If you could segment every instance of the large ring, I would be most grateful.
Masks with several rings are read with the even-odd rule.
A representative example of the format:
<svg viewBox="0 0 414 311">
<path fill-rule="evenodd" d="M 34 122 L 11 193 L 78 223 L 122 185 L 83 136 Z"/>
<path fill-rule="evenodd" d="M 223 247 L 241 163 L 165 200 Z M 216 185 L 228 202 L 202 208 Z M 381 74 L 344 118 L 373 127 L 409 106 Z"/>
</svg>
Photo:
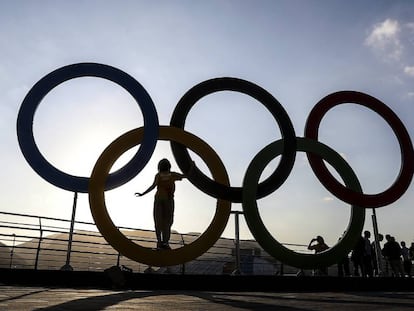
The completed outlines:
<svg viewBox="0 0 414 311">
<path fill-rule="evenodd" d="M 298 268 L 307 269 L 319 267 L 326 267 L 338 262 L 338 258 L 344 258 L 355 245 L 361 234 L 364 225 L 365 217 L 365 209 L 357 206 L 352 206 L 350 222 L 346 231 L 341 239 L 336 245 L 321 253 L 315 254 L 307 254 L 294 252 L 281 244 L 272 236 L 266 228 L 259 214 L 256 200 L 257 184 L 260 178 L 261 173 L 270 161 L 282 153 L 283 149 L 283 141 L 279 140 L 270 144 L 259 152 L 252 161 L 247 170 L 243 183 L 243 209 L 248 227 L 256 240 L 268 254 L 284 263 Z M 327 146 L 319 142 L 304 138 L 297 138 L 297 147 L 298 151 L 310 152 L 316 154 L 325 160 L 336 169 L 348 187 L 356 192 L 363 192 L 358 180 L 352 169 L 342 157 L 336 152 Z"/>
<path fill-rule="evenodd" d="M 194 259 L 206 252 L 220 237 L 226 226 L 231 210 L 231 202 L 218 198 L 216 212 L 212 221 L 204 233 L 201 234 L 195 241 L 180 248 L 160 251 L 150 249 L 139 245 L 133 242 L 123 235 L 113 223 L 107 211 L 105 203 L 104 191 L 106 179 L 111 168 L 115 161 L 126 151 L 140 143 L 143 136 L 144 128 L 141 128 L 130 131 L 122 135 L 109 145 L 97 160 L 90 179 L 89 192 L 89 199 L 91 211 L 96 225 L 104 238 L 111 245 L 123 255 L 133 260 L 153 266 L 167 266 L 180 264 Z M 216 181 L 225 185 L 229 185 L 229 179 L 223 163 L 213 149 L 196 136 L 189 133 L 181 129 L 165 126 L 160 126 L 159 131 L 159 139 L 164 140 L 173 140 L 188 147 L 202 158 L 206 163 Z"/>
<path fill-rule="evenodd" d="M 33 132 L 33 121 L 36 110 L 42 100 L 51 89 L 64 82 L 71 79 L 88 76 L 103 78 L 111 81 L 119 85 L 129 92 L 137 102 L 141 109 L 143 116 L 145 131 L 142 143 L 139 149 L 132 159 L 123 167 L 110 175 L 105 189 L 113 189 L 125 183 L 133 178 L 142 170 L 149 160 L 155 148 L 158 131 L 158 119 L 155 107 L 151 98 L 142 85 L 125 72 L 110 66 L 96 63 L 79 63 L 66 66 L 58 69 L 48 74 L 36 83 L 25 97 L 19 111 L 17 121 L 17 134 L 20 147 L 23 154 L 28 163 L 39 175 L 52 184 L 58 187 L 75 192 L 88 192 L 88 188 L 89 178 L 70 175 L 59 170 L 49 163 L 40 152 L 35 142 Z"/>
<path fill-rule="evenodd" d="M 341 91 L 329 95 L 324 98 L 315 105 L 308 117 L 305 128 L 305 137 L 318 141 L 318 131 L 321 120 L 327 111 L 337 105 L 344 103 L 356 103 L 368 108 L 379 114 L 390 126 L 397 138 L 400 146 L 401 154 L 401 168 L 398 176 L 395 182 L 386 190 L 377 194 L 369 194 L 359 193 L 345 187 L 334 178 L 329 171 L 321 158 L 312 154 L 307 154 L 308 159 L 315 174 L 321 183 L 333 194 L 340 199 L 350 204 L 373 208 L 385 206 L 391 204 L 401 197 L 408 188 L 412 180 L 414 169 L 414 151 L 410 137 L 405 127 L 398 117 L 392 110 L 379 100 L 369 95 L 363 93 L 352 91 Z"/>
<path fill-rule="evenodd" d="M 171 120 L 170 125 L 175 127 L 184 128 L 186 118 L 190 110 L 198 100 L 205 96 L 214 92 L 223 91 L 234 91 L 243 93 L 251 96 L 263 104 L 271 113 L 278 123 L 280 128 L 284 144 L 284 148 L 279 165 L 275 171 L 264 181 L 260 183 L 257 192 L 257 198 L 261 198 L 271 193 L 281 186 L 290 173 L 294 164 L 296 152 L 296 142 L 294 129 L 290 119 L 283 107 L 272 95 L 262 88 L 250 82 L 235 78 L 222 77 L 205 81 L 191 88 L 179 101 L 173 113 Z M 194 172 L 190 178 L 191 182 L 208 194 L 216 198 L 221 198 L 235 202 L 242 202 L 242 187 L 231 187 L 224 185 L 212 180 L 195 167 Z M 184 171 L 188 170 L 192 162 L 191 158 L 185 147 L 172 141 L 171 148 L 178 166 Z"/>
</svg>

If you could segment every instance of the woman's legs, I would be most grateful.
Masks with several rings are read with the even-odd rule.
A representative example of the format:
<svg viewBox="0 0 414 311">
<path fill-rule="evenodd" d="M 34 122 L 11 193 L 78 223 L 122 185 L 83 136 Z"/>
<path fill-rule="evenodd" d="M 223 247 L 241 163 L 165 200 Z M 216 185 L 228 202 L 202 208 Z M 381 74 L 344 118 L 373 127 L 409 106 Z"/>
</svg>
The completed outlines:
<svg viewBox="0 0 414 311">
<path fill-rule="evenodd" d="M 154 217 L 155 229 L 158 243 L 157 244 L 157 248 L 169 248 L 169 243 L 171 232 L 171 228 L 173 221 L 174 203 L 173 199 L 157 199 L 154 203 Z"/>
</svg>

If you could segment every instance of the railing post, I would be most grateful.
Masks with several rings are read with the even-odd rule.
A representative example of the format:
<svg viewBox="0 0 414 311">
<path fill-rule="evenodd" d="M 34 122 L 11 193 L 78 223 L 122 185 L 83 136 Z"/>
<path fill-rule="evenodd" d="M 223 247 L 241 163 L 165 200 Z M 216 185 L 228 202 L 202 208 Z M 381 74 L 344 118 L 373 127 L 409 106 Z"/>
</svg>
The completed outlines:
<svg viewBox="0 0 414 311">
<path fill-rule="evenodd" d="M 11 269 L 13 265 L 13 259 L 15 244 L 15 240 L 16 236 L 13 232 L 13 243 L 12 248 L 10 254 L 10 264 L 9 268 Z"/>
<path fill-rule="evenodd" d="M 243 212 L 239 211 L 232 211 L 231 213 L 235 215 L 235 253 L 236 265 L 236 269 L 231 273 L 234 275 L 236 275 L 241 274 L 240 261 L 240 248 L 239 229 L 239 214 L 243 214 Z"/>
<path fill-rule="evenodd" d="M 43 233 L 41 219 L 41 217 L 39 217 L 39 222 L 40 234 L 39 239 L 38 246 L 36 254 L 35 263 L 35 270 L 39 269 L 38 268 L 38 264 L 39 256 L 41 245 Z"/>
<path fill-rule="evenodd" d="M 121 255 L 119 251 L 117 257 L 117 262 L 116 266 L 119 267 L 120 265 L 120 259 Z"/>
<path fill-rule="evenodd" d="M 66 264 L 62 267 L 61 266 L 61 270 L 69 271 L 73 271 L 73 269 L 71 265 L 70 264 L 71 251 L 73 238 L 74 225 L 75 219 L 76 210 L 77 202 L 77 192 L 75 192 L 74 195 L 73 205 L 71 221 L 69 236 L 68 243 L 67 256 L 66 260 Z"/>
<path fill-rule="evenodd" d="M 382 257 L 381 253 L 379 237 L 378 226 L 376 216 L 376 212 L 374 207 L 372 210 L 373 211 L 372 218 L 374 235 L 374 239 L 375 243 L 374 242 L 375 248 L 375 253 L 377 264 L 378 273 L 379 275 L 383 275 L 383 270 L 381 258 Z"/>
<path fill-rule="evenodd" d="M 186 274 L 185 273 L 185 263 L 182 263 L 181 270 L 182 275 Z M 181 235 L 180 233 L 181 237 L 182 246 L 185 246 L 185 241 L 182 233 Z"/>
</svg>

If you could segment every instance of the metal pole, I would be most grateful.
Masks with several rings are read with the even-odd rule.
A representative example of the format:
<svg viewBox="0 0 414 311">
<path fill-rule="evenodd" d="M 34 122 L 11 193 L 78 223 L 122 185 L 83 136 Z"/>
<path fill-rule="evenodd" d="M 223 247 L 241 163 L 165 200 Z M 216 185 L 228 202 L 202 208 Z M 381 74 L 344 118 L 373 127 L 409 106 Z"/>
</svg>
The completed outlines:
<svg viewBox="0 0 414 311">
<path fill-rule="evenodd" d="M 13 232 L 13 242 L 12 249 L 10 253 L 10 266 L 9 268 L 11 269 L 13 265 L 13 259 L 15 244 L 15 238 L 16 236 Z"/>
<path fill-rule="evenodd" d="M 117 257 L 117 263 L 116 265 L 119 269 L 120 265 L 120 262 L 121 254 L 122 253 L 118 252 Z M 118 226 L 117 229 L 119 230 Z"/>
<path fill-rule="evenodd" d="M 235 216 L 235 250 L 236 264 L 236 268 L 233 272 L 232 274 L 241 274 L 240 263 L 240 248 L 239 229 L 239 214 L 240 214 L 244 213 L 239 211 L 234 211 L 230 213 L 233 213 Z"/>
<path fill-rule="evenodd" d="M 182 263 L 181 270 L 181 274 L 184 275 L 185 273 L 185 263 Z M 181 240 L 182 246 L 185 246 L 185 242 L 183 234 L 181 234 Z"/>
<path fill-rule="evenodd" d="M 119 267 L 120 265 L 120 259 L 121 255 L 119 251 L 117 257 L 117 265 L 115 266 Z"/>
<path fill-rule="evenodd" d="M 60 269 L 62 270 L 69 271 L 73 271 L 73 269 L 70 264 L 71 251 L 73 238 L 74 225 L 75 219 L 76 210 L 77 202 L 77 192 L 75 192 L 74 195 L 73 205 L 71 221 L 70 230 L 69 234 L 68 245 L 67 253 L 66 264 Z"/>
<path fill-rule="evenodd" d="M 375 208 L 372 209 L 373 214 L 372 215 L 372 219 L 374 234 L 375 244 L 374 242 L 375 248 L 375 254 L 377 263 L 378 273 L 380 275 L 382 275 L 383 270 L 382 269 L 381 253 L 379 237 L 378 226 L 377 221 Z"/>
<path fill-rule="evenodd" d="M 39 222 L 40 234 L 39 239 L 38 246 L 36 254 L 35 263 L 35 270 L 39 269 L 38 268 L 38 262 L 39 256 L 41 245 L 43 233 L 41 219 L 41 217 L 39 217 Z"/>
</svg>

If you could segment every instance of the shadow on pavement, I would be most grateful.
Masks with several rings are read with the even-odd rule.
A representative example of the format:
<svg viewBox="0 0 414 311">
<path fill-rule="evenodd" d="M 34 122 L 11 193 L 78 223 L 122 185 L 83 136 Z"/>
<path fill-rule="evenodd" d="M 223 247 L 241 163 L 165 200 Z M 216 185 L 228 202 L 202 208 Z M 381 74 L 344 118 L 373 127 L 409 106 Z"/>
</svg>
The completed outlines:
<svg viewBox="0 0 414 311">
<path fill-rule="evenodd" d="M 98 311 L 134 299 L 141 299 L 149 297 L 176 296 L 189 296 L 202 299 L 207 307 L 211 308 L 211 310 L 222 310 L 222 306 L 226 306 L 251 310 L 275 310 L 275 303 L 268 303 L 255 301 L 256 297 L 251 297 L 249 301 L 245 299 L 241 300 L 240 297 L 244 297 L 244 294 L 240 294 L 234 299 L 228 294 L 201 292 L 185 292 L 163 291 L 139 292 L 130 291 L 132 292 L 123 292 L 100 296 L 96 296 L 68 301 L 57 305 L 48 307 L 35 309 L 35 311 L 79 310 Z M 296 311 L 310 310 L 301 308 L 285 306 L 277 306 L 277 310 Z M 160 309 L 171 310 L 170 305 L 165 305 L 162 298 L 158 305 Z M 172 299 L 176 302 L 174 310 L 180 309 L 180 305 L 178 300 Z M 181 304 L 186 304 L 185 308 L 188 308 L 189 299 L 185 299 Z M 158 303 L 152 300 L 152 306 L 147 310 L 154 310 L 154 305 Z M 203 304 L 203 302 L 197 304 L 196 308 Z M 273 298 L 269 296 L 265 299 Z M 211 303 L 215 303 L 212 307 Z"/>
<path fill-rule="evenodd" d="M 262 293 L 250 293 L 246 292 L 232 293 L 185 291 L 168 291 L 132 291 L 120 292 L 72 300 L 53 306 L 35 309 L 37 311 L 78 310 L 85 310 L 97 311 L 123 303 L 128 303 L 128 309 L 135 306 L 143 310 L 152 310 L 156 307 L 167 310 L 184 310 L 190 307 L 203 310 L 223 310 L 227 307 L 251 310 L 314 310 L 315 305 L 322 309 L 324 305 L 332 309 L 344 310 L 343 307 L 358 309 L 358 306 L 368 310 L 372 310 L 384 308 L 414 309 L 413 293 L 334 293 L 286 293 L 282 294 Z M 152 299 L 144 301 L 140 300 L 146 298 L 159 298 L 159 300 Z"/>
</svg>

